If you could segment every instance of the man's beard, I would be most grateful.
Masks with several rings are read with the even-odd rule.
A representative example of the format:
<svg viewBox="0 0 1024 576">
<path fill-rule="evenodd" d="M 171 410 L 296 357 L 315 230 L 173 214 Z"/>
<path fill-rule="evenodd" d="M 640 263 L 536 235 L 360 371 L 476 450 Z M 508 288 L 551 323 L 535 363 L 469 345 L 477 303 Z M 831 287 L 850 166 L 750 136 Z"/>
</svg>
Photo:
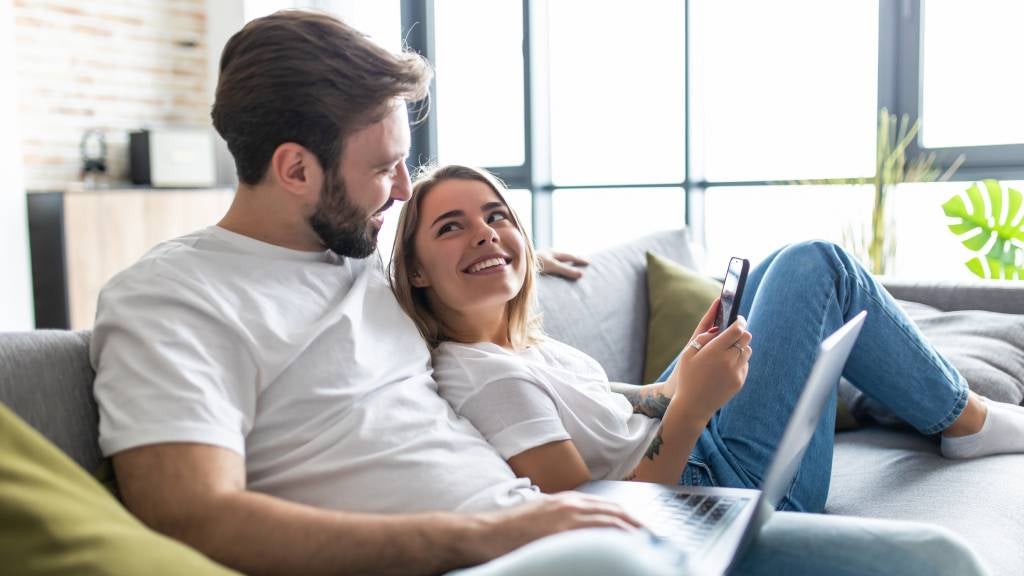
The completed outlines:
<svg viewBox="0 0 1024 576">
<path fill-rule="evenodd" d="M 319 202 L 309 220 L 311 226 L 326 248 L 341 256 L 356 258 L 364 258 L 372 254 L 376 249 L 379 230 L 369 219 L 370 215 L 365 213 L 349 199 L 341 178 L 326 178 L 322 188 Z M 390 199 L 378 212 L 383 212 L 393 203 Z"/>
</svg>

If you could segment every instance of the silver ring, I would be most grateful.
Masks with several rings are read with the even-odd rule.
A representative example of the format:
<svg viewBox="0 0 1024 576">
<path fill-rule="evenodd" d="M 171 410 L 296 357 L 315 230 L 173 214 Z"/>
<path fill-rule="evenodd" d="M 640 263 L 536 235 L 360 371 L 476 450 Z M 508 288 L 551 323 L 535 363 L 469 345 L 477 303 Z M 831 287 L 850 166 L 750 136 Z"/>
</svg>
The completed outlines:
<svg viewBox="0 0 1024 576">
<path fill-rule="evenodd" d="M 704 346 L 698 342 L 694 339 L 689 342 L 688 346 L 691 347 L 697 351 L 702 350 L 700 349 Z"/>
</svg>

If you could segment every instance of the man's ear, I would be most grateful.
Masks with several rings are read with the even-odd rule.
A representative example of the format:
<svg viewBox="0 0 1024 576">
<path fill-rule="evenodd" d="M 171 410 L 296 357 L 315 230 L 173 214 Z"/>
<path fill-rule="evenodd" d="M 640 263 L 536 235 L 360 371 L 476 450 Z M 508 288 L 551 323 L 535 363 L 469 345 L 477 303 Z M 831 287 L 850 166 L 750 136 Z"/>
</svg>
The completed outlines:
<svg viewBox="0 0 1024 576">
<path fill-rule="evenodd" d="M 425 288 L 431 286 L 429 281 L 419 270 L 415 270 L 410 273 L 410 281 L 413 286 L 417 288 Z"/>
<path fill-rule="evenodd" d="M 323 172 L 318 160 L 308 149 L 296 143 L 286 142 L 279 145 L 273 153 L 268 170 L 281 187 L 290 193 L 296 196 L 306 197 L 311 195 L 312 200 L 316 201 L 323 182 Z"/>
</svg>

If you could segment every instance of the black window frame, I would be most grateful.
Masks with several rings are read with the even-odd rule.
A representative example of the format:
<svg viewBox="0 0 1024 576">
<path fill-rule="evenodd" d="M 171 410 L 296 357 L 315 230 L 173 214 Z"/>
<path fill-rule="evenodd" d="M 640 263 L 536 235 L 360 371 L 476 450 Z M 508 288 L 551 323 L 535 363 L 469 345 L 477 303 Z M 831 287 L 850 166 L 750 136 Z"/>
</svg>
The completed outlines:
<svg viewBox="0 0 1024 576">
<path fill-rule="evenodd" d="M 690 0 L 683 0 L 685 21 L 684 120 L 686 133 L 683 152 L 684 180 L 676 182 L 593 183 L 556 186 L 551 177 L 548 87 L 544 83 L 547 74 L 539 73 L 547 64 L 547 23 L 541 17 L 549 0 L 522 0 L 523 29 L 524 143 L 524 163 L 518 166 L 487 167 L 510 187 L 531 190 L 533 202 L 534 242 L 537 247 L 550 247 L 553 227 L 552 198 L 554 190 L 616 188 L 680 188 L 685 197 L 685 213 L 679 224 L 688 226 L 697 242 L 704 242 L 704 196 L 711 188 L 727 186 L 768 186 L 780 183 L 772 180 L 710 181 L 705 178 L 692 145 L 701 127 L 692 113 L 694 94 L 690 74 L 695 53 L 691 45 Z M 879 0 L 877 109 L 887 108 L 891 114 L 918 119 L 921 107 L 921 37 L 923 0 Z M 908 155 L 932 152 L 936 154 L 936 167 L 944 171 L 962 154 L 966 160 L 951 179 L 957 181 L 971 181 L 983 178 L 1024 179 L 1024 144 L 943 148 L 922 148 L 919 137 L 909 146 Z M 407 45 L 433 62 L 435 53 L 433 40 L 434 0 L 401 0 L 402 28 Z M 418 164 L 437 158 L 437 132 L 435 112 L 432 106 L 430 113 L 413 131 L 412 163 Z M 872 175 L 836 174 L 837 183 L 846 178 Z M 437 96 L 432 84 L 431 100 Z"/>
<path fill-rule="evenodd" d="M 901 74 L 894 70 L 894 94 L 888 96 L 895 102 L 890 108 L 900 114 L 906 113 L 910 118 L 919 118 L 923 96 L 922 86 L 923 82 L 923 0 L 881 0 L 882 12 L 879 16 L 885 16 L 895 23 L 897 52 L 894 59 L 906 73 Z M 1008 179 L 1024 179 L 1024 143 L 980 146 L 925 148 L 917 138 L 908 149 L 910 155 L 934 152 L 936 156 L 936 165 L 942 169 L 948 168 L 961 154 L 966 159 L 952 180 L 971 181 L 985 178 Z"/>
</svg>

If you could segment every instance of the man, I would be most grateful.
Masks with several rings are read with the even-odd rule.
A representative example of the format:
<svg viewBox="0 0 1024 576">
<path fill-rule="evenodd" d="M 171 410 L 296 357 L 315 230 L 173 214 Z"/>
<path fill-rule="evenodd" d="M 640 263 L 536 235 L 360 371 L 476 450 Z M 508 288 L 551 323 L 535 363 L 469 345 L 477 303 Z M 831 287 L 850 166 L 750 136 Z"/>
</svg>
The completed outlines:
<svg viewBox="0 0 1024 576">
<path fill-rule="evenodd" d="M 497 453 L 436 394 L 427 348 L 392 296 L 374 253 L 383 213 L 396 201 L 409 198 L 410 184 L 405 162 L 410 142 L 406 103 L 423 99 L 431 74 L 416 55 L 391 55 L 339 21 L 321 14 L 288 12 L 253 21 L 229 41 L 223 53 L 212 120 L 235 158 L 240 184 L 233 204 L 219 225 L 161 244 L 108 284 L 101 293 L 91 351 L 100 411 L 101 448 L 112 457 L 125 504 L 147 524 L 242 572 L 274 574 L 432 574 L 480 564 L 479 574 L 630 573 L 670 570 L 665 551 L 636 534 L 636 521 L 615 505 L 576 494 L 542 497 L 527 479 L 517 479 Z M 865 543 L 911 567 L 937 556 L 960 568 L 974 560 L 940 532 L 914 531 L 922 546 L 915 552 L 885 542 L 907 532 L 890 526 L 844 530 L 842 522 L 817 521 L 835 534 L 822 536 L 791 516 L 765 535 L 749 561 L 749 572 L 798 566 L 813 572 L 824 564 L 797 558 L 793 545 L 838 546 L 861 554 Z M 634 534 L 577 532 L 548 539 L 543 537 L 587 527 L 624 529 Z M 866 570 L 865 559 L 852 558 L 847 565 Z"/>
</svg>

